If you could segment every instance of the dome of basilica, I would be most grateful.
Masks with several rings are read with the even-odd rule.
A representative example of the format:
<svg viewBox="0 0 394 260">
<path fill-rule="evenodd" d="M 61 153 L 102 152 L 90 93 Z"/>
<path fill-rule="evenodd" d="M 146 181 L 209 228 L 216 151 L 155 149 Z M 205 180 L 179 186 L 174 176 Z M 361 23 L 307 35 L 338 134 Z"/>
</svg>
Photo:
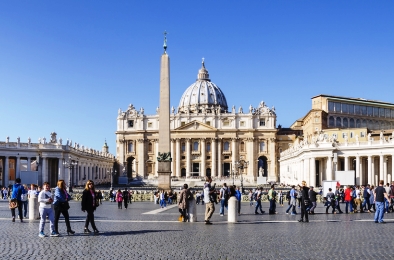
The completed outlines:
<svg viewBox="0 0 394 260">
<path fill-rule="evenodd" d="M 228 108 L 226 99 L 222 91 L 218 86 L 211 82 L 208 72 L 205 67 L 204 60 L 202 62 L 202 66 L 198 73 L 198 77 L 196 81 L 186 89 L 181 98 L 178 108 L 178 112 L 183 113 L 192 113 L 211 112 L 220 110 L 220 112 L 226 112 Z"/>
</svg>

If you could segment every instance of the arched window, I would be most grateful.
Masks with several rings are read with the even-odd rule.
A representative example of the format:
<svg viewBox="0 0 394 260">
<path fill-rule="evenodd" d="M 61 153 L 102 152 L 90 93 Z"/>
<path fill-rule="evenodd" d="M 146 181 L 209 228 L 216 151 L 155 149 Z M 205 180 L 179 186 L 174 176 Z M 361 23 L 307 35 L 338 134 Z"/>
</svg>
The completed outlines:
<svg viewBox="0 0 394 260">
<path fill-rule="evenodd" d="M 194 142 L 193 145 L 193 149 L 194 151 L 198 151 L 199 149 L 199 143 L 198 142 Z"/>
<path fill-rule="evenodd" d="M 245 146 L 244 142 L 241 142 L 240 147 L 240 151 L 243 152 L 245 151 Z"/>
<path fill-rule="evenodd" d="M 361 127 L 367 127 L 367 122 L 364 118 L 361 123 Z"/>
<path fill-rule="evenodd" d="M 361 126 L 361 121 L 362 120 L 358 119 L 356 121 L 356 128 L 360 128 Z"/>
<path fill-rule="evenodd" d="M 334 117 L 330 116 L 329 119 L 329 127 L 334 127 L 335 125 L 334 121 Z"/>
<path fill-rule="evenodd" d="M 352 117 L 349 121 L 349 126 L 350 128 L 354 128 L 355 127 L 355 123 L 353 118 Z"/>
<path fill-rule="evenodd" d="M 342 121 L 340 117 L 337 117 L 336 120 L 336 127 L 341 127 L 342 125 Z"/>
<path fill-rule="evenodd" d="M 206 151 L 209 152 L 211 151 L 211 143 L 208 142 L 206 146 Z"/>
<path fill-rule="evenodd" d="M 224 144 L 223 150 L 225 151 L 229 151 L 229 142 L 226 141 Z"/>
<path fill-rule="evenodd" d="M 349 119 L 345 118 L 343 120 L 343 126 L 344 128 L 348 128 L 348 120 Z"/>
<path fill-rule="evenodd" d="M 149 142 L 148 147 L 148 152 L 153 152 L 153 146 L 151 142 Z"/>
<path fill-rule="evenodd" d="M 181 146 L 181 151 L 184 152 L 185 152 L 186 149 L 184 148 L 186 148 L 185 143 L 182 143 Z"/>
</svg>

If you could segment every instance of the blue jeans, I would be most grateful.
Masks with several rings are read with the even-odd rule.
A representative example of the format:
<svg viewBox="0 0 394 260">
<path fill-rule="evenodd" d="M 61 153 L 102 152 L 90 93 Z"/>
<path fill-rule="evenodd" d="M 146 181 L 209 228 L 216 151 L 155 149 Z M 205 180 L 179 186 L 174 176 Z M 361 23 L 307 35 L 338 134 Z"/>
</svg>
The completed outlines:
<svg viewBox="0 0 394 260">
<path fill-rule="evenodd" d="M 350 204 L 350 212 L 353 212 L 353 205 L 351 201 L 345 201 L 346 206 L 345 207 L 345 212 L 348 213 L 348 208 Z"/>
<path fill-rule="evenodd" d="M 259 213 L 257 212 L 259 208 L 260 210 L 260 212 L 263 213 L 264 211 L 262 209 L 261 200 L 256 200 L 255 213 Z"/>
<path fill-rule="evenodd" d="M 170 198 L 168 198 L 168 204 L 172 204 L 172 199 Z"/>
<path fill-rule="evenodd" d="M 376 221 L 379 222 L 383 222 L 384 210 L 384 202 L 376 202 L 378 201 L 375 202 L 376 208 L 375 216 L 374 219 L 376 223 Z"/>
<path fill-rule="evenodd" d="M 225 206 L 227 210 L 228 208 L 228 201 L 224 199 L 221 199 L 220 214 L 224 214 L 224 208 Z"/>
<path fill-rule="evenodd" d="M 28 201 L 26 200 L 27 201 L 22 201 L 23 206 L 24 210 L 23 215 L 24 213 L 24 218 L 26 218 L 27 214 Z"/>
<path fill-rule="evenodd" d="M 384 197 L 385 205 L 385 212 L 389 213 L 388 212 L 389 208 L 389 201 L 385 198 Z"/>
<path fill-rule="evenodd" d="M 160 200 L 160 206 L 162 207 L 166 207 L 166 203 L 165 199 L 161 199 L 163 200 Z"/>
</svg>

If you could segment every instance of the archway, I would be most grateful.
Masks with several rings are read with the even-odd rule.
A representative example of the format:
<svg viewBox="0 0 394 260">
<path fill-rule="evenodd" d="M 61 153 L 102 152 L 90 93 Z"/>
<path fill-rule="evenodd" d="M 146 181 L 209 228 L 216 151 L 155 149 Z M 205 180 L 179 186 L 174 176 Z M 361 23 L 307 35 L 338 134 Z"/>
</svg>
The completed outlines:
<svg viewBox="0 0 394 260">
<path fill-rule="evenodd" d="M 187 169 L 183 168 L 181 170 L 181 177 L 186 177 L 186 170 Z"/>
<path fill-rule="evenodd" d="M 267 158 L 265 156 L 261 156 L 258 158 L 258 162 L 257 169 L 258 169 L 257 173 L 257 177 L 264 177 L 268 177 L 267 174 Z M 262 176 L 261 175 L 261 170 L 262 172 Z M 262 170 L 259 169 L 261 168 Z"/>
<path fill-rule="evenodd" d="M 133 178 L 133 162 L 135 158 L 134 157 L 130 157 L 128 158 L 127 159 L 126 174 L 127 177 L 129 178 Z"/>
</svg>

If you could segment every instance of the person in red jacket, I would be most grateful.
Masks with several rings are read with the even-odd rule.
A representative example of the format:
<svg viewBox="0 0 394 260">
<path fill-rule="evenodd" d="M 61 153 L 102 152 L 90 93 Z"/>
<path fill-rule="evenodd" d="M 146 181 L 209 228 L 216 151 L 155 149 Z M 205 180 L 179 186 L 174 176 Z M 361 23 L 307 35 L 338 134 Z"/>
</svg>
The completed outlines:
<svg viewBox="0 0 394 260">
<path fill-rule="evenodd" d="M 352 197 L 352 189 L 350 185 L 345 189 L 344 194 L 344 198 L 346 206 L 345 207 L 345 211 L 347 215 L 349 213 L 348 210 L 349 204 L 350 206 L 350 213 L 354 213 L 353 212 Z"/>
</svg>

